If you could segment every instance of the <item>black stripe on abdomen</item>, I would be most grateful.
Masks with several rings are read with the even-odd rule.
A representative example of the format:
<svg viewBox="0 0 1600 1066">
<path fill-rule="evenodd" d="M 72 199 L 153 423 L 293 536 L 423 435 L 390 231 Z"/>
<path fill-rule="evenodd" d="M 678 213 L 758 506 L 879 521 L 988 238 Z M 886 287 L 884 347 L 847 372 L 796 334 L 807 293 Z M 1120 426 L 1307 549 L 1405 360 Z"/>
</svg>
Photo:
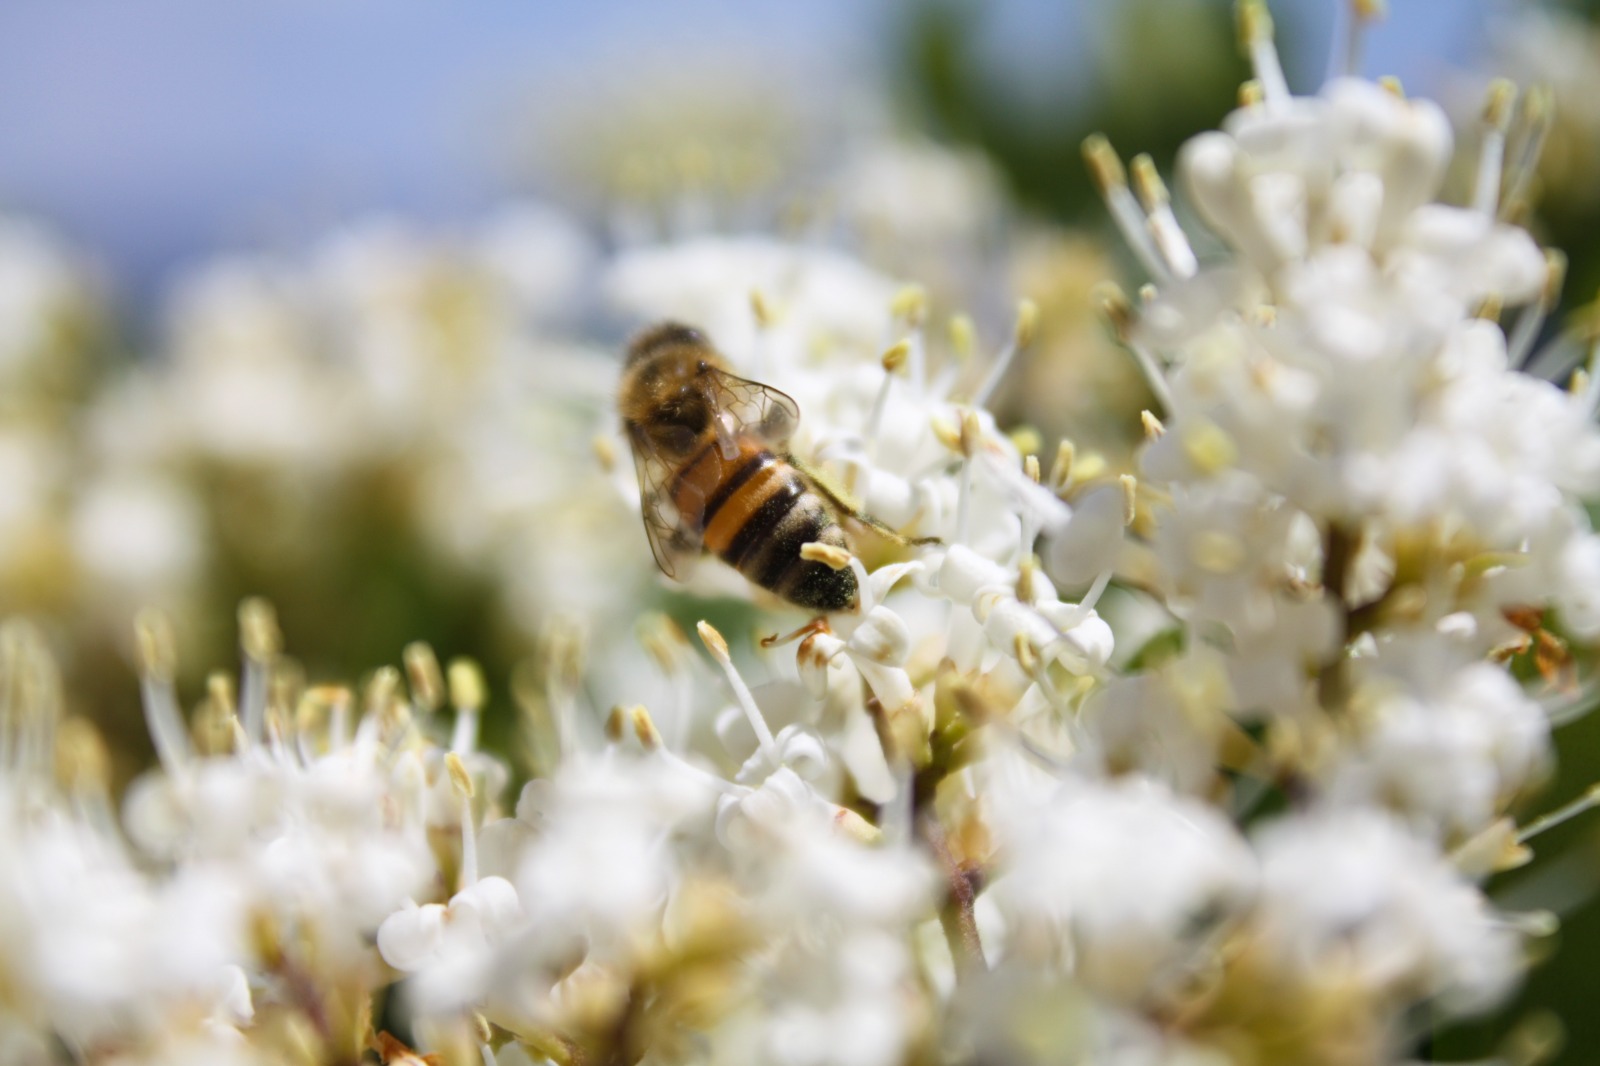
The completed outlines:
<svg viewBox="0 0 1600 1066">
<path fill-rule="evenodd" d="M 771 536 L 759 555 L 746 561 L 749 566 L 745 571 L 748 577 L 763 587 L 776 591 L 780 589 L 786 576 L 794 568 L 804 564 L 799 552 L 806 543 L 820 540 L 824 531 L 831 522 L 818 497 L 809 492 L 802 495 L 798 503 L 771 532 Z"/>
<path fill-rule="evenodd" d="M 746 557 L 758 551 L 794 507 L 804 493 L 797 479 L 791 477 L 784 480 L 749 518 L 732 538 L 722 558 L 744 572 L 743 562 Z"/>
<path fill-rule="evenodd" d="M 702 521 L 703 526 L 708 527 L 721 507 L 731 498 L 735 492 L 765 466 L 776 459 L 770 451 L 761 451 L 752 456 L 722 482 L 704 506 Z"/>
</svg>

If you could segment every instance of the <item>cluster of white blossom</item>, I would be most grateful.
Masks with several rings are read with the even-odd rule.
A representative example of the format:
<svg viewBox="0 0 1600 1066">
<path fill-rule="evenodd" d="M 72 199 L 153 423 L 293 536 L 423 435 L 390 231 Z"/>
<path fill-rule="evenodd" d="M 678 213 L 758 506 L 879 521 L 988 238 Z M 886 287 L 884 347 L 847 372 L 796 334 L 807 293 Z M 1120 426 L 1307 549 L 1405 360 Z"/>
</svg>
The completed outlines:
<svg viewBox="0 0 1600 1066">
<path fill-rule="evenodd" d="M 699 596 L 753 599 L 753 634 L 696 627 L 705 657 L 665 614 L 644 614 L 631 639 L 613 601 L 580 626 L 550 630 L 533 671 L 512 683 L 532 776 L 507 810 L 508 765 L 478 742 L 488 694 L 476 666 L 413 645 L 359 689 L 307 684 L 284 656 L 272 611 L 253 600 L 240 611 L 242 674 L 214 674 L 193 716 L 181 711 L 168 623 L 147 613 L 138 629 L 145 714 L 161 765 L 134 784 L 116 822 L 100 742 L 62 710 L 57 678 L 29 629 L 0 635 L 0 1048 L 8 1062 L 416 1062 L 426 1052 L 452 1063 L 700 1063 L 867 1066 L 922 1062 L 1174 1064 L 1291 1062 L 1335 1066 L 1406 1061 L 1430 1023 L 1494 1006 L 1514 987 L 1543 916 L 1499 912 L 1480 886 L 1528 854 L 1509 807 L 1548 767 L 1551 716 L 1576 706 L 1566 641 L 1600 636 L 1600 544 L 1577 501 L 1600 492 L 1600 374 L 1563 389 L 1520 372 L 1553 298 L 1559 266 L 1498 214 L 1512 97 L 1498 88 L 1486 110 L 1476 189 L 1468 207 L 1434 202 L 1453 144 L 1439 109 L 1388 86 L 1341 78 L 1310 99 L 1287 93 L 1261 5 L 1245 0 L 1241 22 L 1257 75 L 1222 131 L 1196 137 L 1178 161 L 1183 190 L 1219 242 L 1198 256 L 1147 158 L 1126 172 L 1103 140 L 1089 144 L 1090 163 L 1151 282 L 1137 305 L 1108 290 L 1110 317 L 1159 401 L 1135 476 L 1064 440 L 1042 464 L 1036 439 L 1002 433 L 986 406 L 1038 326 L 1029 302 L 994 346 L 963 316 L 930 330 L 930 298 L 838 253 L 761 238 L 699 237 L 625 249 L 598 268 L 610 307 L 641 324 L 669 316 L 702 327 L 739 373 L 793 395 L 804 416 L 788 448 L 917 547 L 854 523 L 853 550 L 807 544 L 806 558 L 855 571 L 860 608 L 809 623 L 717 561 L 698 565 L 674 609 L 695 616 Z M 295 451 L 303 476 L 423 432 L 447 378 L 426 351 L 452 317 L 415 321 L 414 273 L 366 269 L 362 241 L 326 256 L 338 283 L 311 288 L 246 265 L 211 275 L 194 297 L 217 312 L 184 316 L 197 357 L 161 388 L 192 388 L 181 431 L 214 450 Z M 625 443 L 583 379 L 542 382 L 537 408 L 596 455 L 528 491 L 605 516 L 546 562 L 556 570 L 608 569 L 624 603 L 649 560 Z M 441 498 L 461 499 L 463 479 L 500 477 L 514 450 L 507 436 L 442 474 Z M 321 405 L 311 427 L 274 423 L 278 403 Z M 1150 639 L 1118 649 L 1102 607 Z M 1514 678 L 1508 662 L 1535 665 L 1551 684 L 1538 694 Z M 484 537 L 485 514 L 454 512 L 457 537 Z M 534 261 L 504 274 L 535 288 L 553 283 Z M 473 402 L 509 384 L 490 376 Z"/>
</svg>

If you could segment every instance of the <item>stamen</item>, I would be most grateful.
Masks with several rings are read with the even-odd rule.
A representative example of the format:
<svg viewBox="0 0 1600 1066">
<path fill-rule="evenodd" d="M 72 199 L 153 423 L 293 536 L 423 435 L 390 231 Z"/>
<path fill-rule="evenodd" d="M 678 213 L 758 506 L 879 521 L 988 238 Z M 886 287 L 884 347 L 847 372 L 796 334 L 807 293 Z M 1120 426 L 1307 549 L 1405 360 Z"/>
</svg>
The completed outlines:
<svg viewBox="0 0 1600 1066">
<path fill-rule="evenodd" d="M 964 363 L 970 359 L 975 352 L 977 346 L 975 325 L 969 314 L 959 313 L 950 317 L 948 328 L 949 340 L 952 353 L 958 361 Z"/>
<path fill-rule="evenodd" d="M 1111 326 L 1115 337 L 1134 357 L 1146 380 L 1148 386 L 1164 411 L 1171 412 L 1174 408 L 1171 390 L 1159 365 L 1152 354 L 1134 339 L 1134 311 L 1124 292 L 1112 282 L 1098 286 L 1097 296 L 1101 309 Z"/>
<path fill-rule="evenodd" d="M 420 712 L 434 712 L 441 706 L 445 695 L 445 685 L 438 660 L 432 647 L 424 642 L 418 641 L 407 645 L 403 651 L 402 658 L 409 684 L 414 709 Z"/>
<path fill-rule="evenodd" d="M 960 476 L 956 537 L 956 543 L 966 543 L 970 526 L 971 499 L 974 491 L 974 467 L 973 456 L 979 443 L 980 427 L 976 414 L 970 410 L 963 412 L 959 442 L 963 458 Z"/>
<path fill-rule="evenodd" d="M 613 745 L 620 743 L 625 735 L 629 715 L 627 711 L 619 705 L 614 705 L 608 714 L 603 727 L 603 733 L 607 742 Z"/>
<path fill-rule="evenodd" d="M 1156 440 L 1165 434 L 1164 424 L 1152 413 L 1148 409 L 1140 411 L 1141 424 L 1148 440 Z"/>
<path fill-rule="evenodd" d="M 637 627 L 638 639 L 671 684 L 674 698 L 672 721 L 672 743 L 675 748 L 681 748 L 687 743 L 689 728 L 692 722 L 692 685 L 687 666 L 692 660 L 687 655 L 689 644 L 681 628 L 665 613 L 653 612 L 641 617 Z"/>
<path fill-rule="evenodd" d="M 820 562 L 837 572 L 850 566 L 852 555 L 849 551 L 837 546 L 818 542 L 807 542 L 801 546 L 800 555 L 803 560 Z"/>
<path fill-rule="evenodd" d="M 152 742 L 163 768 L 170 777 L 180 775 L 192 756 L 183 716 L 178 704 L 173 679 L 176 654 L 170 621 L 158 611 L 146 609 L 135 620 L 136 640 L 140 664 L 142 703 Z"/>
<path fill-rule="evenodd" d="M 472 803 L 475 792 L 473 781 L 459 755 L 452 752 L 445 755 L 445 764 L 453 790 L 460 802 L 460 827 L 462 839 L 462 863 L 459 887 L 462 891 L 478 882 L 478 863 Z"/>
<path fill-rule="evenodd" d="M 1510 366 L 1521 369 L 1525 366 L 1549 312 L 1558 302 L 1566 271 L 1566 258 L 1559 249 L 1545 249 L 1546 271 L 1545 280 L 1538 300 L 1521 314 L 1508 341 L 1508 361 Z"/>
<path fill-rule="evenodd" d="M 1064 438 L 1058 443 L 1058 449 L 1049 476 L 1050 487 L 1059 495 L 1071 485 L 1075 458 L 1075 446 L 1070 439 Z"/>
<path fill-rule="evenodd" d="M 1485 215 L 1494 216 L 1500 191 L 1507 131 L 1513 106 L 1516 99 L 1516 87 L 1506 79 L 1496 79 L 1490 86 L 1482 118 L 1483 129 L 1478 171 L 1473 199 L 1473 209 Z"/>
<path fill-rule="evenodd" d="M 226 756 L 234 753 L 234 731 L 238 722 L 231 677 L 221 671 L 215 671 L 207 678 L 207 694 L 196 707 L 190 722 L 190 735 L 195 751 L 204 756 Z"/>
<path fill-rule="evenodd" d="M 926 386 L 925 350 L 923 328 L 927 312 L 927 292 L 920 285 L 911 285 L 903 288 L 897 293 L 891 303 L 891 312 L 895 317 L 905 319 L 910 330 L 905 338 L 908 348 L 907 359 L 909 367 L 909 377 L 918 394 L 924 393 Z"/>
<path fill-rule="evenodd" d="M 750 304 L 756 327 L 754 363 L 760 376 L 764 377 L 769 375 L 771 369 L 770 342 L 770 329 L 776 318 L 773 308 L 762 291 L 758 289 L 752 289 L 750 293 Z"/>
<path fill-rule="evenodd" d="M 1600 805 L 1600 783 L 1592 785 L 1574 800 L 1541 816 L 1519 830 L 1516 837 L 1517 843 L 1525 843 L 1533 837 L 1558 826 Z"/>
<path fill-rule="evenodd" d="M 1265 0 L 1239 0 L 1237 8 L 1238 26 L 1241 48 L 1249 58 L 1267 106 L 1275 109 L 1288 105 L 1291 97 L 1273 39 L 1274 27 Z"/>
<path fill-rule="evenodd" d="M 294 714 L 294 732 L 295 751 L 303 765 L 310 765 L 317 757 L 316 738 L 327 726 L 329 706 L 317 697 L 317 690 L 313 689 L 303 694 L 297 704 Z"/>
<path fill-rule="evenodd" d="M 1002 351 L 995 364 L 972 399 L 973 405 L 984 407 L 1019 352 L 1029 346 L 1036 335 L 1039 313 L 1037 305 L 1031 300 L 1023 299 L 1018 304 L 1016 320 L 1010 342 Z"/>
<path fill-rule="evenodd" d="M 1349 4 L 1349 16 L 1346 31 L 1343 65 L 1343 71 L 1346 76 L 1359 76 L 1362 64 L 1362 52 L 1368 25 L 1385 17 L 1387 12 L 1384 0 L 1352 0 Z"/>
<path fill-rule="evenodd" d="M 641 705 L 635 705 L 628 713 L 635 735 L 645 750 L 653 752 L 661 750 L 663 746 L 662 738 L 647 710 Z M 620 735 L 620 723 L 617 731 Z"/>
<path fill-rule="evenodd" d="M 903 338 L 885 351 L 881 359 L 884 376 L 870 412 L 864 437 L 863 448 L 867 464 L 875 460 L 876 445 L 885 413 L 894 377 L 904 371 L 910 357 L 912 346 L 909 340 Z M 846 474 L 846 488 L 854 492 L 854 483 L 860 467 L 853 464 Z"/>
<path fill-rule="evenodd" d="M 281 650 L 282 640 L 274 610 L 268 602 L 259 598 L 249 598 L 241 603 L 238 613 L 241 645 L 244 661 L 240 692 L 240 717 L 246 734 L 253 742 L 262 739 L 271 665 Z"/>
<path fill-rule="evenodd" d="M 1522 138 L 1509 166 L 1507 187 L 1500 210 L 1501 221 L 1507 220 L 1525 205 L 1529 187 L 1534 179 L 1539 159 L 1553 122 L 1554 108 L 1550 89 L 1544 86 L 1533 86 L 1524 94 L 1522 112 Z"/>
<path fill-rule="evenodd" d="M 486 701 L 486 688 L 481 670 L 475 662 L 466 658 L 458 658 L 449 663 L 448 674 L 449 694 L 456 713 L 451 745 L 452 751 L 467 754 L 475 751 L 481 709 Z"/>
<path fill-rule="evenodd" d="M 1125 241 L 1150 276 L 1159 281 L 1170 280 L 1171 273 L 1152 240 L 1145 217 L 1128 186 L 1126 174 L 1120 159 L 1105 136 L 1099 133 L 1090 135 L 1083 143 L 1082 151 L 1090 173 L 1106 202 L 1113 219 Z"/>
<path fill-rule="evenodd" d="M 759 746 L 771 765 L 777 766 L 781 761 L 774 737 L 759 710 L 751 692 L 732 662 L 726 641 L 718 631 L 707 622 L 701 620 L 697 625 L 697 631 L 703 643 L 724 672 L 739 704 L 746 716 L 757 738 Z"/>
<path fill-rule="evenodd" d="M 540 654 L 550 724 L 554 733 L 558 753 L 563 759 L 575 749 L 576 696 L 583 676 L 584 645 L 582 632 L 568 619 L 555 619 L 545 627 Z"/>
<path fill-rule="evenodd" d="M 390 708 L 399 702 L 400 674 L 393 666 L 384 666 L 375 671 L 367 683 L 363 695 L 363 719 L 357 730 L 356 743 L 358 747 L 368 746 L 382 740 L 388 724 L 386 720 L 392 713 Z"/>
<path fill-rule="evenodd" d="M 724 780 L 694 765 L 663 744 L 660 736 L 646 708 L 637 704 L 627 712 L 636 736 L 645 749 L 683 775 L 721 793 L 730 794 L 747 794 L 751 791 L 748 787 Z"/>
<path fill-rule="evenodd" d="M 1155 244 L 1173 274 L 1179 278 L 1190 278 L 1197 272 L 1197 259 L 1184 231 L 1172 211 L 1169 194 L 1149 154 L 1140 154 L 1132 160 L 1133 187 L 1148 216 L 1148 226 Z"/>
</svg>

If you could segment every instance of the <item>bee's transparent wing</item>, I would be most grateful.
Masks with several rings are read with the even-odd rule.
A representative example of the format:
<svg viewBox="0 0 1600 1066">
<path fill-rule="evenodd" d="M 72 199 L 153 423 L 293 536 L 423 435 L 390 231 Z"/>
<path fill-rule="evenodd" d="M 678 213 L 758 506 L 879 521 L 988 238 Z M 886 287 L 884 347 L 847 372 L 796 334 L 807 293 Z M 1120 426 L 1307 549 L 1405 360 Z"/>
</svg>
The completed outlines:
<svg viewBox="0 0 1600 1066">
<path fill-rule="evenodd" d="M 676 579 L 684 561 L 701 551 L 701 542 L 697 531 L 701 525 L 701 514 L 695 509 L 704 503 L 688 497 L 682 501 L 684 508 L 692 513 L 682 513 L 673 498 L 672 486 L 677 470 L 658 455 L 643 432 L 634 431 L 629 434 L 639 480 L 643 524 L 658 567 L 670 578 Z"/>
<path fill-rule="evenodd" d="M 791 437 L 799 421 L 799 410 L 794 400 L 786 394 L 769 386 L 736 376 L 720 369 L 713 369 L 708 374 L 714 408 L 728 416 L 735 425 L 724 429 L 741 429 L 755 434 L 767 443 L 775 446 L 781 445 Z"/>
</svg>

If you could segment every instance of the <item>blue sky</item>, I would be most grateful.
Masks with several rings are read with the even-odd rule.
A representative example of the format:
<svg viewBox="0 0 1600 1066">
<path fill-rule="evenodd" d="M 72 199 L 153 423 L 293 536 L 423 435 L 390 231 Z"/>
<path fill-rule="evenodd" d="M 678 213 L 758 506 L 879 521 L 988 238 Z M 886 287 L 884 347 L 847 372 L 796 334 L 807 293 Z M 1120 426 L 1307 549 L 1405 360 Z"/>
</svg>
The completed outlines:
<svg viewBox="0 0 1600 1066">
<path fill-rule="evenodd" d="M 0 7 L 0 206 L 41 214 L 104 259 L 119 284 L 138 286 L 212 247 L 297 241 L 344 216 L 380 208 L 434 219 L 470 215 L 511 191 L 519 180 L 506 145 L 518 121 L 582 105 L 590 95 L 649 91 L 646 73 L 659 63 L 717 63 L 730 56 L 799 91 L 823 96 L 874 76 L 893 5 L 855 0 L 703 0 L 561 3 L 526 0 L 71 0 L 6 0 Z M 1367 54 L 1370 71 L 1399 73 L 1409 87 L 1424 88 L 1475 52 L 1495 5 L 1491 0 L 1393 0 L 1391 20 L 1374 34 Z M 1111 1 L 1000 0 L 990 48 L 1022 66 L 1072 63 L 1071 47 L 1091 47 L 1093 20 Z M 1335 0 L 1277 0 L 1279 16 L 1303 19 L 1316 69 L 1328 43 Z"/>
</svg>

